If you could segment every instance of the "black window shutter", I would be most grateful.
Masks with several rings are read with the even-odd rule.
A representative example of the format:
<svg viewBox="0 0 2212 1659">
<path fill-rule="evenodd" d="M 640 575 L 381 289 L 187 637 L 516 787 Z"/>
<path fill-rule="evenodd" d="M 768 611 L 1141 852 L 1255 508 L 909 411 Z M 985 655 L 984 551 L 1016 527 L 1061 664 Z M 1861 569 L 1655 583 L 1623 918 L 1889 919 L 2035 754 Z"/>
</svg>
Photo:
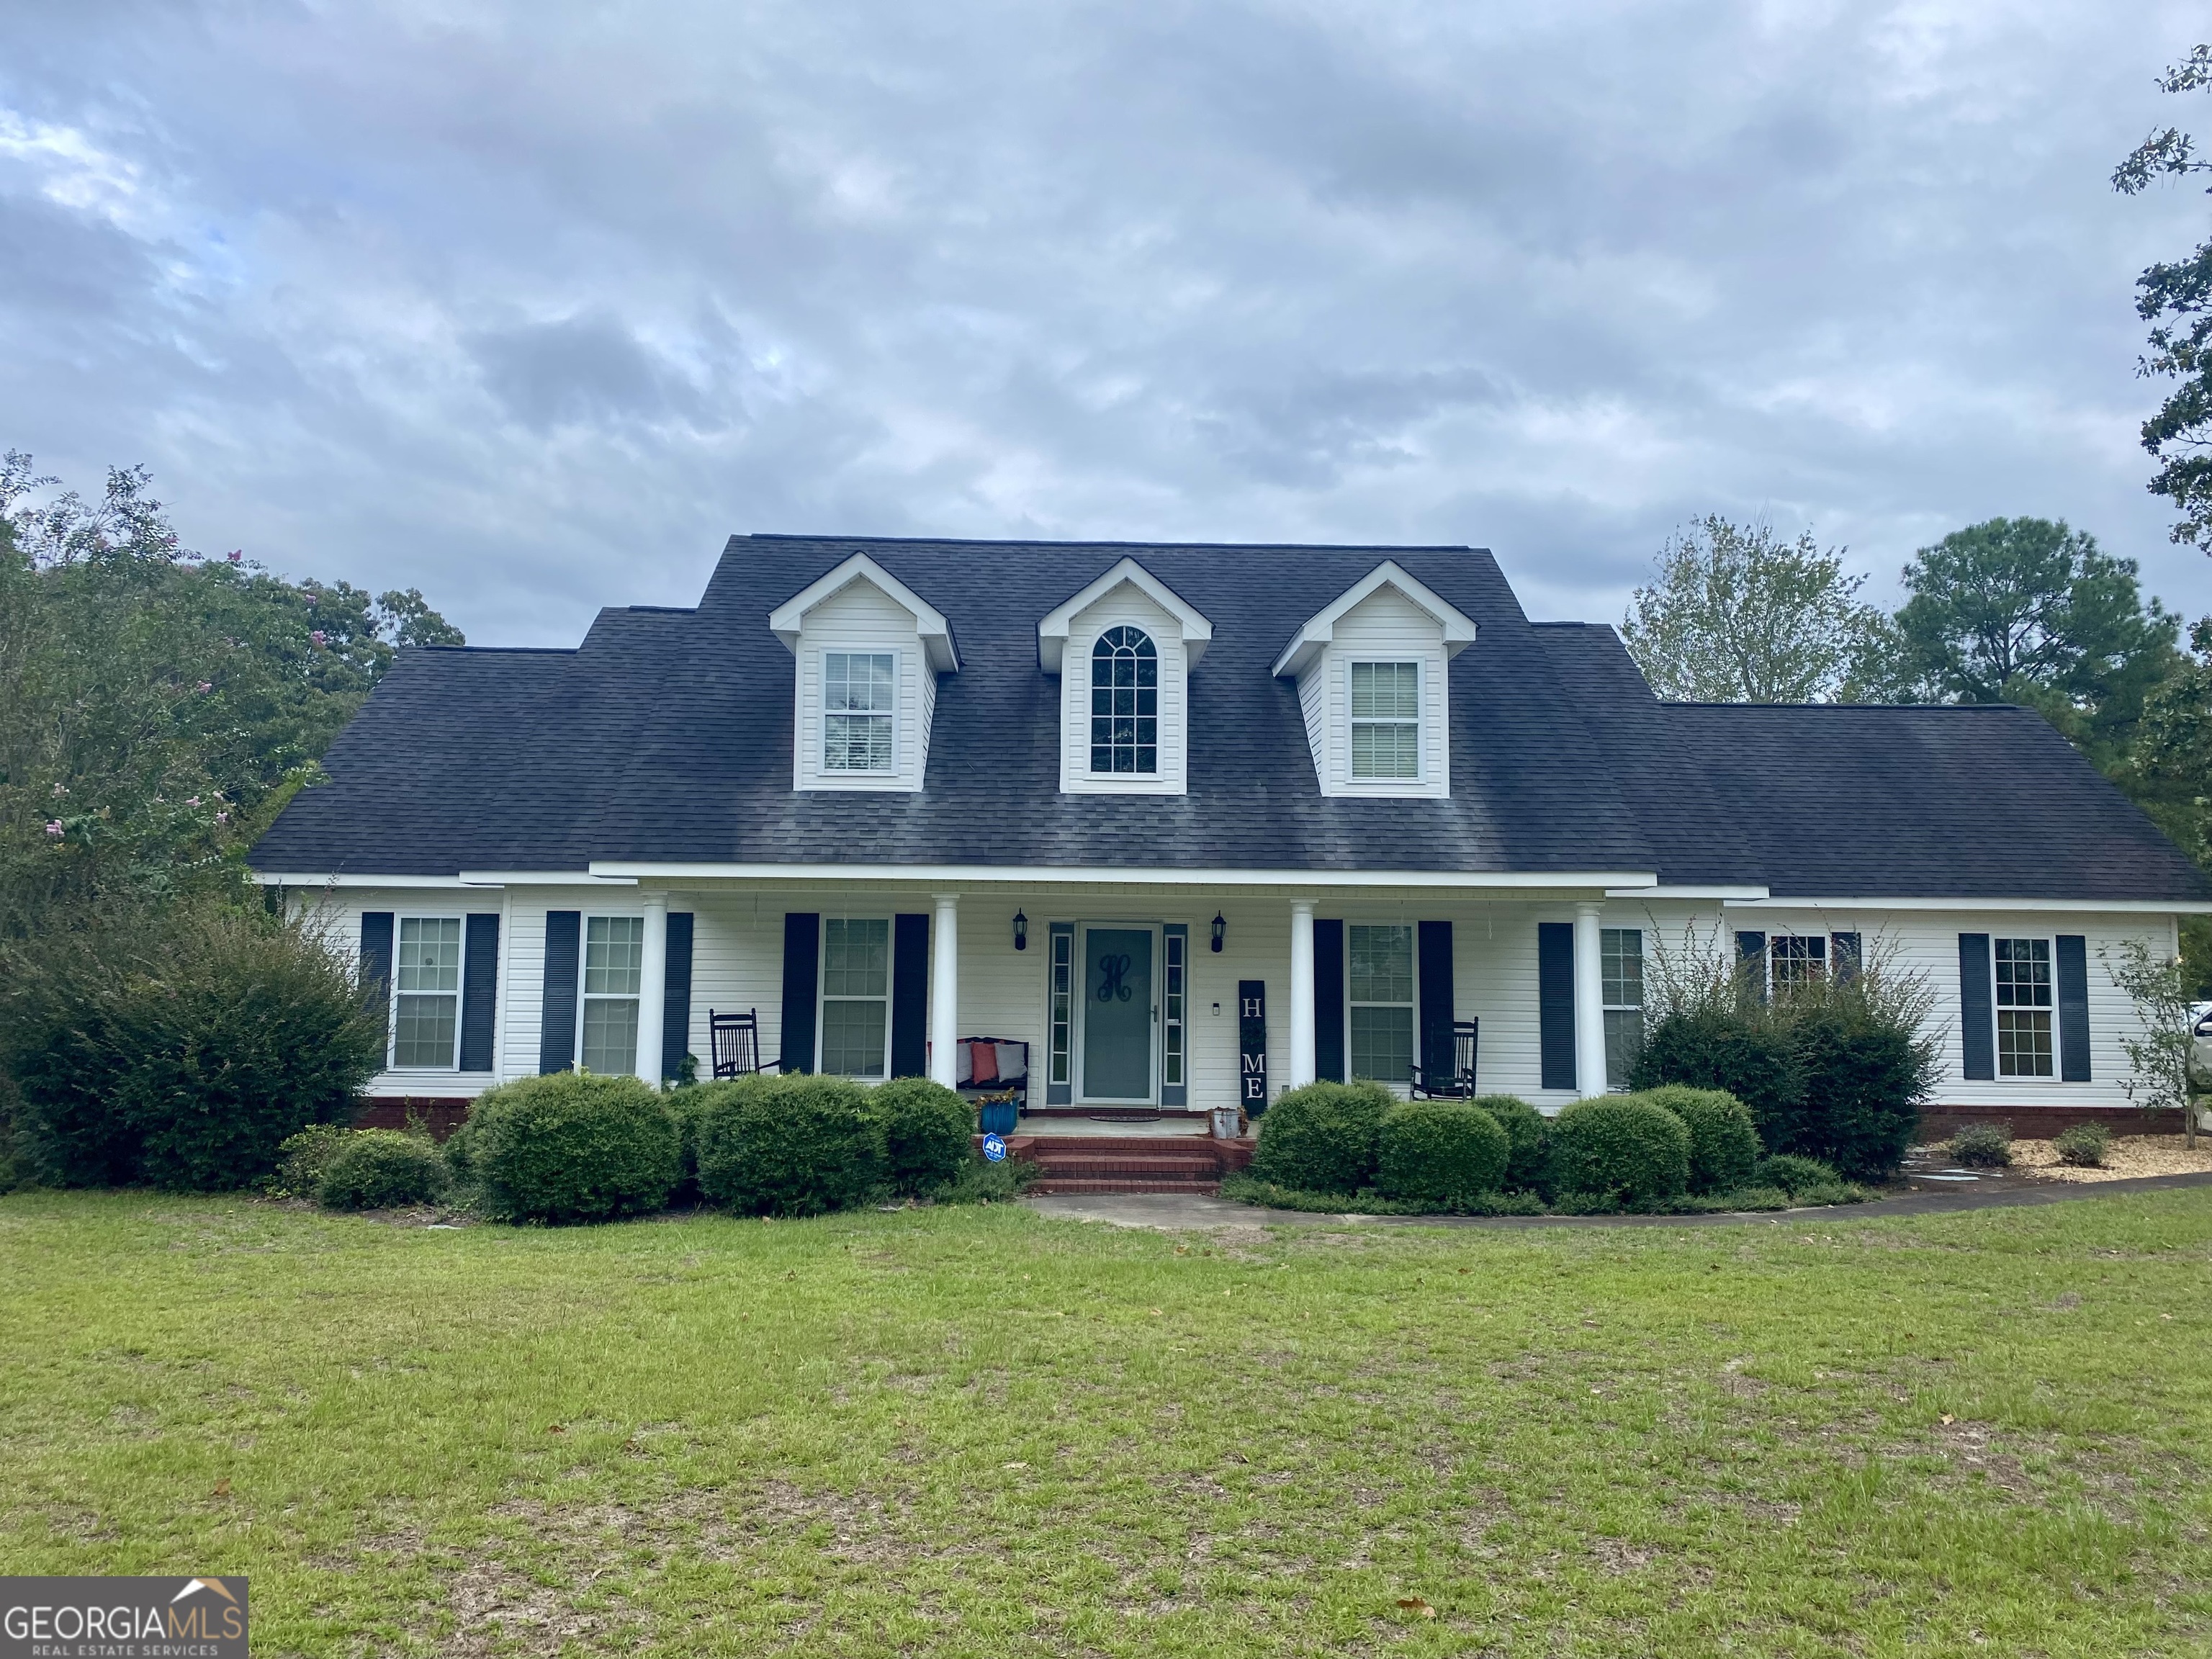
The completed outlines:
<svg viewBox="0 0 2212 1659">
<path fill-rule="evenodd" d="M 1574 928 L 1572 923 L 1545 922 L 1538 924 L 1538 989 L 1540 1033 L 1540 1085 L 1546 1090 L 1573 1090 L 1577 1088 L 1574 995 Z"/>
<path fill-rule="evenodd" d="M 2055 965 L 2062 1081 L 2069 1082 L 2092 1081 L 2085 936 L 2060 934 L 2055 939 Z"/>
<path fill-rule="evenodd" d="M 1346 1005 L 1344 922 L 1340 920 L 1316 920 L 1313 922 L 1315 964 L 1314 993 L 1316 1077 L 1320 1080 L 1346 1081 Z"/>
<path fill-rule="evenodd" d="M 787 913 L 785 917 L 780 1054 L 781 1070 L 786 1073 L 813 1072 L 815 1065 L 816 1028 L 820 925 L 819 913 Z"/>
<path fill-rule="evenodd" d="M 540 1073 L 551 1073 L 568 1070 L 574 1065 L 579 974 L 580 911 L 558 910 L 547 912 L 541 1009 Z"/>
<path fill-rule="evenodd" d="M 895 915 L 891 984 L 890 1077 L 914 1077 L 927 1074 L 927 1002 L 929 976 L 929 915 L 924 913 Z"/>
<path fill-rule="evenodd" d="M 469 1073 L 488 1073 L 495 1068 L 494 1042 L 501 918 L 496 913 L 471 913 L 465 919 L 459 1069 Z"/>
<path fill-rule="evenodd" d="M 361 920 L 361 975 L 363 989 L 376 1011 L 380 1024 L 388 1020 L 393 951 L 394 914 L 390 912 L 363 912 Z"/>
<path fill-rule="evenodd" d="M 1738 931 L 1735 935 L 1738 955 L 1738 976 L 1742 986 L 1754 1000 L 1764 1001 L 1767 992 L 1765 955 L 1768 937 L 1763 931 Z"/>
<path fill-rule="evenodd" d="M 1993 1080 L 1995 1077 L 1994 1033 L 1990 934 L 1961 933 L 1959 936 L 1960 986 L 1960 1000 L 1965 1079 Z"/>
<path fill-rule="evenodd" d="M 1418 962 L 1420 1033 L 1420 1059 L 1425 1076 L 1432 1083 L 1451 1079 L 1455 1059 L 1453 1036 L 1455 1000 L 1452 925 L 1446 921 L 1418 923 Z"/>
<path fill-rule="evenodd" d="M 1831 942 L 1832 971 L 1836 982 L 1842 984 L 1852 983 L 1857 980 L 1863 969 L 1863 937 L 1858 932 L 1839 932 L 1832 934 Z"/>
<path fill-rule="evenodd" d="M 667 919 L 661 1072 L 663 1079 L 679 1076 L 689 1045 L 695 913 L 671 912 Z"/>
</svg>

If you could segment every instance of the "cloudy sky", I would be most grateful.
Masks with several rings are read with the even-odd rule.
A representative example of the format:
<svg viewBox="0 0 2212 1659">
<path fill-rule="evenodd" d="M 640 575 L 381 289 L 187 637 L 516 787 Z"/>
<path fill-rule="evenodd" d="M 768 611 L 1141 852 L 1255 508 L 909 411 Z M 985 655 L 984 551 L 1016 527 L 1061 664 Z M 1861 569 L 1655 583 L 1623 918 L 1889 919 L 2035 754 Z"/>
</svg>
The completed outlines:
<svg viewBox="0 0 2212 1659">
<path fill-rule="evenodd" d="M 0 0 L 0 441 L 90 489 L 108 462 L 145 462 L 190 544 L 374 586 L 417 585 L 479 642 L 570 643 L 601 604 L 690 603 L 729 532 L 1476 543 L 1495 548 L 1534 615 L 1612 618 L 1672 527 L 1711 510 L 1842 544 L 1886 592 L 1916 545 L 1994 514 L 2063 516 L 2142 562 L 2152 586 L 2194 616 L 2212 605 L 2212 563 L 2169 544 L 2136 429 L 2159 393 L 2136 376 L 2135 273 L 2198 241 L 2212 204 L 2188 191 L 2116 198 L 2110 171 L 2154 123 L 2212 128 L 2212 100 L 2162 96 L 2153 77 L 2212 27 L 2199 8 L 2143 0 L 1718 0 L 1050 4 L 1048 0 L 645 3 Z"/>
</svg>

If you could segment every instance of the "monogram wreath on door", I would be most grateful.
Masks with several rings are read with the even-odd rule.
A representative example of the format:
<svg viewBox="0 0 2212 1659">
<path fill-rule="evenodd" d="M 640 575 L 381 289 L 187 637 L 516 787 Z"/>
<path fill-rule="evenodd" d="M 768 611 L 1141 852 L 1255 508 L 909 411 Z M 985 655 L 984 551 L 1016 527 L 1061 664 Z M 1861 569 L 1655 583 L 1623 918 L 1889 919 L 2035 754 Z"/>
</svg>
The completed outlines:
<svg viewBox="0 0 2212 1659">
<path fill-rule="evenodd" d="M 1132 964 L 1132 957 L 1126 953 L 1103 955 L 1097 960 L 1101 980 L 1097 1000 L 1103 1001 L 1129 1001 L 1133 996 L 1133 988 L 1126 981 L 1126 976 Z"/>
</svg>

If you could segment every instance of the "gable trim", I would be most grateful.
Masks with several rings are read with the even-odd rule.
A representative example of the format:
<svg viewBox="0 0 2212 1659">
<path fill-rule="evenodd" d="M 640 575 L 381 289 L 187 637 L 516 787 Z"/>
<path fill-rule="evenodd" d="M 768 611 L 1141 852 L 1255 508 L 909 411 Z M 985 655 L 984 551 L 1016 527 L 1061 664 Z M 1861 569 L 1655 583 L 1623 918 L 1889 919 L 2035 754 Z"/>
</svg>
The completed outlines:
<svg viewBox="0 0 2212 1659">
<path fill-rule="evenodd" d="M 1104 574 L 1047 614 L 1039 624 L 1039 659 L 1045 673 L 1060 674 L 1073 618 L 1123 584 L 1134 586 L 1176 619 L 1182 635 L 1186 672 L 1196 668 L 1212 639 L 1212 625 L 1206 617 L 1133 558 L 1125 556 Z"/>
<path fill-rule="evenodd" d="M 1336 624 L 1350 611 L 1387 585 L 1440 625 L 1447 661 L 1457 655 L 1475 640 L 1478 629 L 1474 621 L 1388 558 L 1302 626 L 1270 671 L 1276 678 L 1297 678 L 1333 641 Z"/>
<path fill-rule="evenodd" d="M 949 619 L 866 554 L 855 554 L 770 611 L 769 620 L 770 629 L 795 656 L 805 615 L 858 581 L 866 580 L 912 615 L 933 671 L 939 673 L 957 672 L 960 665 Z"/>
</svg>

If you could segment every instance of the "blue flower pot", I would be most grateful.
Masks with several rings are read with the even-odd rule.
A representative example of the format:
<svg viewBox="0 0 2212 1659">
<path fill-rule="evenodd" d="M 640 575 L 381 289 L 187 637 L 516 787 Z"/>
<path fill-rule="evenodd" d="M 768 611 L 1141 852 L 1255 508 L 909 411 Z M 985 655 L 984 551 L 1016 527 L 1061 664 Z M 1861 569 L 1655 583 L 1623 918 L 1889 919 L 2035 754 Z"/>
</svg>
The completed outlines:
<svg viewBox="0 0 2212 1659">
<path fill-rule="evenodd" d="M 1000 1103 L 986 1103 L 980 1106 L 981 1133 L 1009 1135 L 1014 1133 L 1017 1121 L 1018 1103 L 1013 1101 Z"/>
</svg>

